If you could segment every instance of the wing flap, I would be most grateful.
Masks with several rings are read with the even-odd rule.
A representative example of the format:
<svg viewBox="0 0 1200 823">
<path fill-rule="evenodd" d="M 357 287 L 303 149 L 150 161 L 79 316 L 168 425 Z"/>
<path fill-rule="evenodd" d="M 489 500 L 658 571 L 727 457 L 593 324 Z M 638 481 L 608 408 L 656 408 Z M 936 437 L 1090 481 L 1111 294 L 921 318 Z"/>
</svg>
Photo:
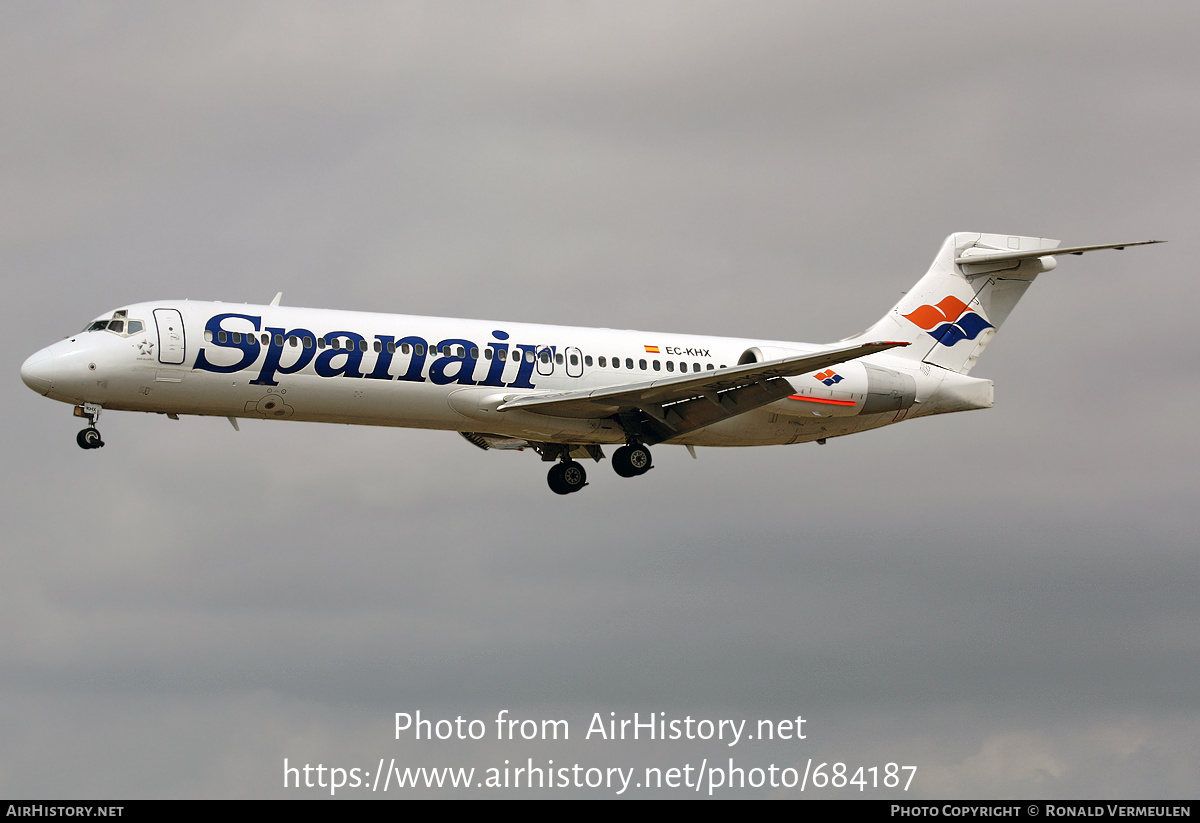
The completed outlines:
<svg viewBox="0 0 1200 823">
<path fill-rule="evenodd" d="M 715 398 L 702 396 L 681 401 L 666 408 L 663 423 L 671 430 L 671 436 L 682 435 L 728 418 L 748 412 L 789 396 L 794 390 L 790 383 L 781 376 L 764 381 L 750 384 L 719 393 Z"/>
<path fill-rule="evenodd" d="M 663 429 L 667 439 L 755 409 L 787 396 L 793 391 L 785 377 L 805 374 L 893 348 L 907 346 L 907 342 L 880 341 L 863 344 L 842 346 L 813 353 L 721 369 L 694 375 L 683 375 L 638 383 L 576 391 L 520 396 L 499 404 L 498 411 L 517 409 L 559 417 L 596 418 L 637 411 L 648 416 Z"/>
</svg>

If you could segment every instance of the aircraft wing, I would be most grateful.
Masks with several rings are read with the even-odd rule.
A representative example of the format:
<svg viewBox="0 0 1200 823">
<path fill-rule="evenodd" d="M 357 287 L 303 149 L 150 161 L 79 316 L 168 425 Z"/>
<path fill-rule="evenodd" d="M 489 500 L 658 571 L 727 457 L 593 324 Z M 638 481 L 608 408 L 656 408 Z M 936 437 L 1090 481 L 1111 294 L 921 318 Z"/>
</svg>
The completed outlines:
<svg viewBox="0 0 1200 823">
<path fill-rule="evenodd" d="M 818 352 L 705 372 L 621 385 L 575 391 L 521 396 L 500 404 L 498 411 L 518 409 L 560 417 L 587 418 L 609 417 L 615 414 L 642 412 L 653 421 L 662 441 L 755 409 L 790 395 L 794 391 L 785 377 L 805 374 L 844 362 L 909 344 L 905 342 L 881 341 L 864 344 L 843 346 Z"/>
</svg>

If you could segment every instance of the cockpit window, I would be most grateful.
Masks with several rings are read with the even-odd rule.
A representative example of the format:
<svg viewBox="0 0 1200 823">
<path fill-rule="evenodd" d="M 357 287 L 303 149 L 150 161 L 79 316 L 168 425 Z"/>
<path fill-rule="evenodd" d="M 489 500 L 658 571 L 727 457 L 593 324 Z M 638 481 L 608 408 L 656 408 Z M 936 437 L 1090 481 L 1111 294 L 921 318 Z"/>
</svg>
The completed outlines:
<svg viewBox="0 0 1200 823">
<path fill-rule="evenodd" d="M 139 320 L 126 320 L 126 309 L 114 313 L 113 319 L 104 319 L 94 321 L 84 328 L 84 332 L 101 331 L 108 331 L 123 336 L 127 336 L 140 333 L 145 329 L 145 324 Z"/>
</svg>

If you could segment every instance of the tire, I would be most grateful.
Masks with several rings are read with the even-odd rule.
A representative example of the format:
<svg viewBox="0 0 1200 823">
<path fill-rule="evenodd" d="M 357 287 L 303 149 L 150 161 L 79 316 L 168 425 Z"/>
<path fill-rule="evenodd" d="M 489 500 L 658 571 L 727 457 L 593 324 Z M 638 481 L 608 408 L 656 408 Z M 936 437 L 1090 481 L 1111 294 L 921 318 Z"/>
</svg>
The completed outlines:
<svg viewBox="0 0 1200 823">
<path fill-rule="evenodd" d="M 651 454 L 645 446 L 626 446 L 617 448 L 612 457 L 612 464 L 615 472 L 621 477 L 632 477 L 640 475 L 648 471 L 652 464 Z"/>
<path fill-rule="evenodd" d="M 574 461 L 569 461 L 563 465 L 563 479 L 571 492 L 578 491 L 587 485 L 587 480 L 586 471 L 581 463 Z"/>
<path fill-rule="evenodd" d="M 80 447 L 86 450 L 98 448 L 104 445 L 97 429 L 89 427 L 80 431 L 77 435 L 77 442 Z"/>
<path fill-rule="evenodd" d="M 547 481 L 550 488 L 555 494 L 564 495 L 570 493 L 570 489 L 566 484 L 562 475 L 564 471 L 562 463 L 551 466 L 547 476 Z"/>
<path fill-rule="evenodd" d="M 586 484 L 586 471 L 582 465 L 574 461 L 563 463 L 558 463 L 549 470 L 547 478 L 548 485 L 553 492 L 560 495 L 565 495 L 582 489 Z"/>
</svg>

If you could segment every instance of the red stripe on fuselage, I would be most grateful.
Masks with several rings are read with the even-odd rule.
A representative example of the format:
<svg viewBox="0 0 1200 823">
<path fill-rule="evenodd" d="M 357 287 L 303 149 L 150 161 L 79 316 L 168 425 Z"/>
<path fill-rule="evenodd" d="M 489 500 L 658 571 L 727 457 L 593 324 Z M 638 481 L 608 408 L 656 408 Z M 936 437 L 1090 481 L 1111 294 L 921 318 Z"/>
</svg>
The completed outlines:
<svg viewBox="0 0 1200 823">
<path fill-rule="evenodd" d="M 799 400 L 809 402 L 833 405 L 846 406 L 856 406 L 856 401 L 845 401 L 832 399 L 816 398 L 797 395 L 790 395 L 788 399 Z"/>
</svg>

